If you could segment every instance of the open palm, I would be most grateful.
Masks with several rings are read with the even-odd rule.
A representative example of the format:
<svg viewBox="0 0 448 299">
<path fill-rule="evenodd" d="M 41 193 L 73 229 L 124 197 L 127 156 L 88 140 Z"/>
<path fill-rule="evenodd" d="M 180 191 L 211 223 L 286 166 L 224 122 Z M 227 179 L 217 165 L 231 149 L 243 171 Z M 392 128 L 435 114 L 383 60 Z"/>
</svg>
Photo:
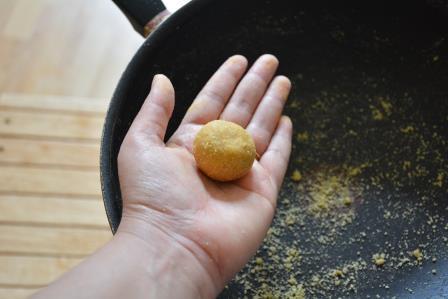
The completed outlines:
<svg viewBox="0 0 448 299">
<path fill-rule="evenodd" d="M 274 76 L 279 62 L 273 55 L 262 55 L 246 73 L 247 62 L 244 57 L 237 55 L 228 59 L 212 77 L 194 101 L 176 132 L 167 143 L 163 142 L 167 124 L 174 106 L 174 90 L 169 80 L 161 75 L 155 76 L 150 93 L 123 141 L 118 159 L 118 166 L 123 202 L 123 219 L 133 219 L 158 229 L 193 253 L 218 287 L 222 287 L 243 266 L 259 247 L 273 218 L 278 191 L 282 182 L 290 154 L 292 127 L 289 118 L 280 116 L 291 86 L 290 82 L 285 76 Z M 211 180 L 197 169 L 192 152 L 192 146 L 195 135 L 204 124 L 215 119 L 222 119 L 234 122 L 246 128 L 254 139 L 260 160 L 256 161 L 248 175 L 236 181 L 224 183 Z"/>
</svg>

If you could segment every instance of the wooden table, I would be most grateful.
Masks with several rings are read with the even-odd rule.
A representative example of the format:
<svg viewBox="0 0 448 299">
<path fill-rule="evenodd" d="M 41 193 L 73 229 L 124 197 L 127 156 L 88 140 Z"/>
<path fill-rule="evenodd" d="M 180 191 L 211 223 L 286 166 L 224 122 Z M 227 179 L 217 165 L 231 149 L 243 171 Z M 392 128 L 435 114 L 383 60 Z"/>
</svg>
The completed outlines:
<svg viewBox="0 0 448 299">
<path fill-rule="evenodd" d="M 0 0 L 0 298 L 24 298 L 36 290 L 46 285 L 62 273 L 79 262 L 111 238 L 101 198 L 98 166 L 99 158 L 99 145 L 103 121 L 108 102 L 118 79 L 125 66 L 142 41 L 111 2 L 102 0 Z"/>
</svg>

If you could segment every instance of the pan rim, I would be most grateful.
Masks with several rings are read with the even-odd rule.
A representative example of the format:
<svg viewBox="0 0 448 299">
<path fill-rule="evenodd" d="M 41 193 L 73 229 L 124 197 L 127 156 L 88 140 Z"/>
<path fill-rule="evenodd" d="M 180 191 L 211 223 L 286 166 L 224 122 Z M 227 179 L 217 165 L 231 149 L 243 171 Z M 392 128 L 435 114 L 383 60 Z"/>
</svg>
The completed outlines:
<svg viewBox="0 0 448 299">
<path fill-rule="evenodd" d="M 106 214 L 111 231 L 114 235 L 118 228 L 121 218 L 121 210 L 119 204 L 121 201 L 120 186 L 113 188 L 112 174 L 117 170 L 114 169 L 112 159 L 115 159 L 112 150 L 113 139 L 114 135 L 120 108 L 124 101 L 121 90 L 128 84 L 128 79 L 134 72 L 141 60 L 148 56 L 157 49 L 159 44 L 170 37 L 171 34 L 181 25 L 200 11 L 205 6 L 217 0 L 192 0 L 172 14 L 155 30 L 147 37 L 132 58 L 121 75 L 108 106 L 102 130 L 100 149 L 100 177 L 102 198 Z M 116 193 L 114 188 L 118 188 Z"/>
</svg>

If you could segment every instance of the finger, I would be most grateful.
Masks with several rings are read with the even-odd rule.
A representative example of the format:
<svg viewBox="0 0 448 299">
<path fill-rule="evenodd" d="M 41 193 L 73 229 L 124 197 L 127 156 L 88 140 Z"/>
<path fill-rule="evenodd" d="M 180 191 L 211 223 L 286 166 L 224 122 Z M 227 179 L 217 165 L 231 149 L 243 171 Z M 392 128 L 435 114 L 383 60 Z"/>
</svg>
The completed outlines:
<svg viewBox="0 0 448 299">
<path fill-rule="evenodd" d="M 236 55 L 229 58 L 215 73 L 200 92 L 188 110 L 182 122 L 182 124 L 190 123 L 203 124 L 218 118 L 240 79 L 243 75 L 247 67 L 247 62 L 246 58 L 240 55 Z"/>
<path fill-rule="evenodd" d="M 276 57 L 269 54 L 265 54 L 258 59 L 240 82 L 233 95 L 224 109 L 220 117 L 220 119 L 234 122 L 244 127 L 245 127 L 252 117 L 254 111 L 265 92 L 268 85 L 274 75 L 278 65 L 278 61 Z"/>
<path fill-rule="evenodd" d="M 173 135 L 167 142 L 166 145 L 169 147 L 182 147 L 186 149 L 190 152 L 193 153 L 193 143 L 196 136 L 199 131 L 203 126 L 204 125 L 192 124 L 187 124 L 180 126 Z"/>
<path fill-rule="evenodd" d="M 291 120 L 287 116 L 282 116 L 279 122 L 278 126 L 266 151 L 262 156 L 260 160 L 260 164 L 269 172 L 273 179 L 278 189 L 280 187 L 283 180 L 288 163 L 291 151 L 292 125 Z"/>
<path fill-rule="evenodd" d="M 254 161 L 252 168 L 248 174 L 236 181 L 239 185 L 248 190 L 257 190 L 257 193 L 268 199 L 274 210 L 276 205 L 277 195 L 277 186 L 272 179 L 271 174 L 266 171 L 262 165 L 258 161 Z M 274 186 L 276 188 L 271 188 Z"/>
<path fill-rule="evenodd" d="M 257 108 L 254 115 L 247 128 L 248 132 L 250 133 L 254 140 L 258 154 L 262 156 L 269 144 L 269 143 L 278 123 L 282 113 L 284 105 L 291 89 L 291 82 L 286 76 L 277 76 L 272 82 L 263 98 Z"/>
<path fill-rule="evenodd" d="M 130 128 L 130 131 L 142 133 L 148 136 L 149 140 L 155 144 L 163 144 L 163 142 L 167 126 L 169 120 L 173 111 L 174 105 L 174 89 L 169 79 L 165 76 L 160 74 L 154 76 L 150 92 L 133 122 Z"/>
</svg>

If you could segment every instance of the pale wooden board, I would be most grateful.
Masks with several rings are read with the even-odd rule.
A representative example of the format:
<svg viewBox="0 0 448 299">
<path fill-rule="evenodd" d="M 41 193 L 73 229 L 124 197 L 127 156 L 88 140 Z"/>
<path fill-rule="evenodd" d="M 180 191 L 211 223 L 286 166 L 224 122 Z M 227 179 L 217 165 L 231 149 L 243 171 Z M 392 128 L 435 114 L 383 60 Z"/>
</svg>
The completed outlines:
<svg viewBox="0 0 448 299">
<path fill-rule="evenodd" d="M 99 168 L 99 143 L 62 142 L 42 140 L 28 140 L 9 138 L 4 138 L 0 137 L 0 162 L 33 164 L 52 165 L 67 166 L 92 167 Z"/>
<path fill-rule="evenodd" d="M 77 50 L 70 59 L 72 67 L 71 69 L 67 70 L 66 75 L 68 80 L 72 81 L 72 88 L 82 94 L 88 94 L 97 87 L 94 84 L 95 80 L 98 76 L 99 70 L 99 66 L 98 62 L 102 61 L 102 58 L 108 54 L 110 44 L 113 40 L 113 33 L 99 21 L 96 23 L 90 25 L 96 26 L 96 30 L 86 30 L 77 42 Z M 97 9 L 94 3 L 92 9 Z M 92 69 L 92 65 L 98 66 Z M 91 46 L 95 43 L 95 47 Z"/>
<path fill-rule="evenodd" d="M 7 141 L 0 156 L 0 226 L 10 226 L 9 236 L 12 243 L 5 246 L 3 240 L 9 235 L 1 233 L 3 238 L 0 245 L 6 250 L 14 248 L 15 252 L 0 254 L 0 298 L 21 299 L 26 297 L 38 287 L 48 284 L 80 260 L 73 258 L 60 258 L 44 256 L 50 250 L 65 251 L 61 244 L 45 248 L 52 242 L 62 241 L 73 245 L 72 253 L 83 249 L 83 244 L 76 245 L 78 239 L 67 240 L 50 229 L 54 229 L 59 232 L 63 228 L 107 231 L 107 221 L 101 200 L 98 170 L 98 158 L 99 144 L 104 116 L 110 98 L 121 74 L 143 40 L 132 28 L 126 18 L 111 1 L 95 0 L 0 0 L 0 94 L 0 141 Z M 79 231 L 75 236 L 82 237 Z M 52 241 L 45 245 L 44 240 Z"/>
<path fill-rule="evenodd" d="M 4 108 L 44 110 L 57 112 L 59 111 L 75 113 L 79 114 L 84 113 L 88 113 L 104 115 L 107 110 L 109 102 L 109 99 L 96 98 L 78 97 L 47 95 L 34 95 L 15 93 L 0 93 L 0 109 Z"/>
<path fill-rule="evenodd" d="M 0 133 L 8 136 L 15 135 L 50 137 L 90 139 L 99 140 L 101 136 L 103 120 L 103 117 L 99 117 L 84 115 L 58 114 L 50 113 L 37 113 L 30 111 L 25 112 L 0 110 Z"/>
<path fill-rule="evenodd" d="M 44 254 L 60 256 L 74 255 L 83 256 L 90 254 L 111 239 L 112 235 L 108 228 L 100 229 L 67 228 L 49 227 L 20 226 L 8 225 L 0 225 L 0 253 L 16 253 Z"/>
<path fill-rule="evenodd" d="M 62 194 L 73 195 L 94 196 L 101 197 L 100 177 L 98 171 L 60 169 L 33 168 L 29 167 L 0 166 L 0 192 L 15 193 L 13 192 L 39 194 Z"/>
<path fill-rule="evenodd" d="M 38 290 L 37 288 L 4 288 L 0 287 L 0 298 L 5 299 L 23 299 L 27 298 Z"/>
<path fill-rule="evenodd" d="M 0 281 L 2 285 L 27 286 L 31 286 L 40 287 L 48 284 L 65 272 L 79 263 L 83 259 L 77 258 L 47 257 L 33 256 L 20 256 L 0 255 Z"/>
<path fill-rule="evenodd" d="M 36 26 L 37 21 L 44 9 L 46 4 L 50 1 L 48 0 L 31 1 L 27 0 L 16 0 L 16 5 L 14 6 L 7 23 L 6 23 L 4 28 L 2 34 L 10 38 L 16 39 L 22 41 L 29 39 L 32 35 Z M 25 11 L 26 13 L 26 18 L 23 17 Z"/>
<path fill-rule="evenodd" d="M 102 200 L 83 199 L 75 198 L 26 196 L 0 195 L 0 222 L 5 223 L 15 223 L 19 224 L 26 223 L 47 224 L 61 226 L 91 226 L 108 228 L 108 223 Z"/>
<path fill-rule="evenodd" d="M 96 0 L 0 0 L 0 90 L 12 92 L 83 96 L 105 98 L 110 98 L 118 79 L 135 52 L 144 40 L 132 28 L 126 18 L 115 5 L 112 1 Z M 23 9 L 24 5 L 31 8 Z M 102 71 L 107 67 L 107 73 Z"/>
</svg>

